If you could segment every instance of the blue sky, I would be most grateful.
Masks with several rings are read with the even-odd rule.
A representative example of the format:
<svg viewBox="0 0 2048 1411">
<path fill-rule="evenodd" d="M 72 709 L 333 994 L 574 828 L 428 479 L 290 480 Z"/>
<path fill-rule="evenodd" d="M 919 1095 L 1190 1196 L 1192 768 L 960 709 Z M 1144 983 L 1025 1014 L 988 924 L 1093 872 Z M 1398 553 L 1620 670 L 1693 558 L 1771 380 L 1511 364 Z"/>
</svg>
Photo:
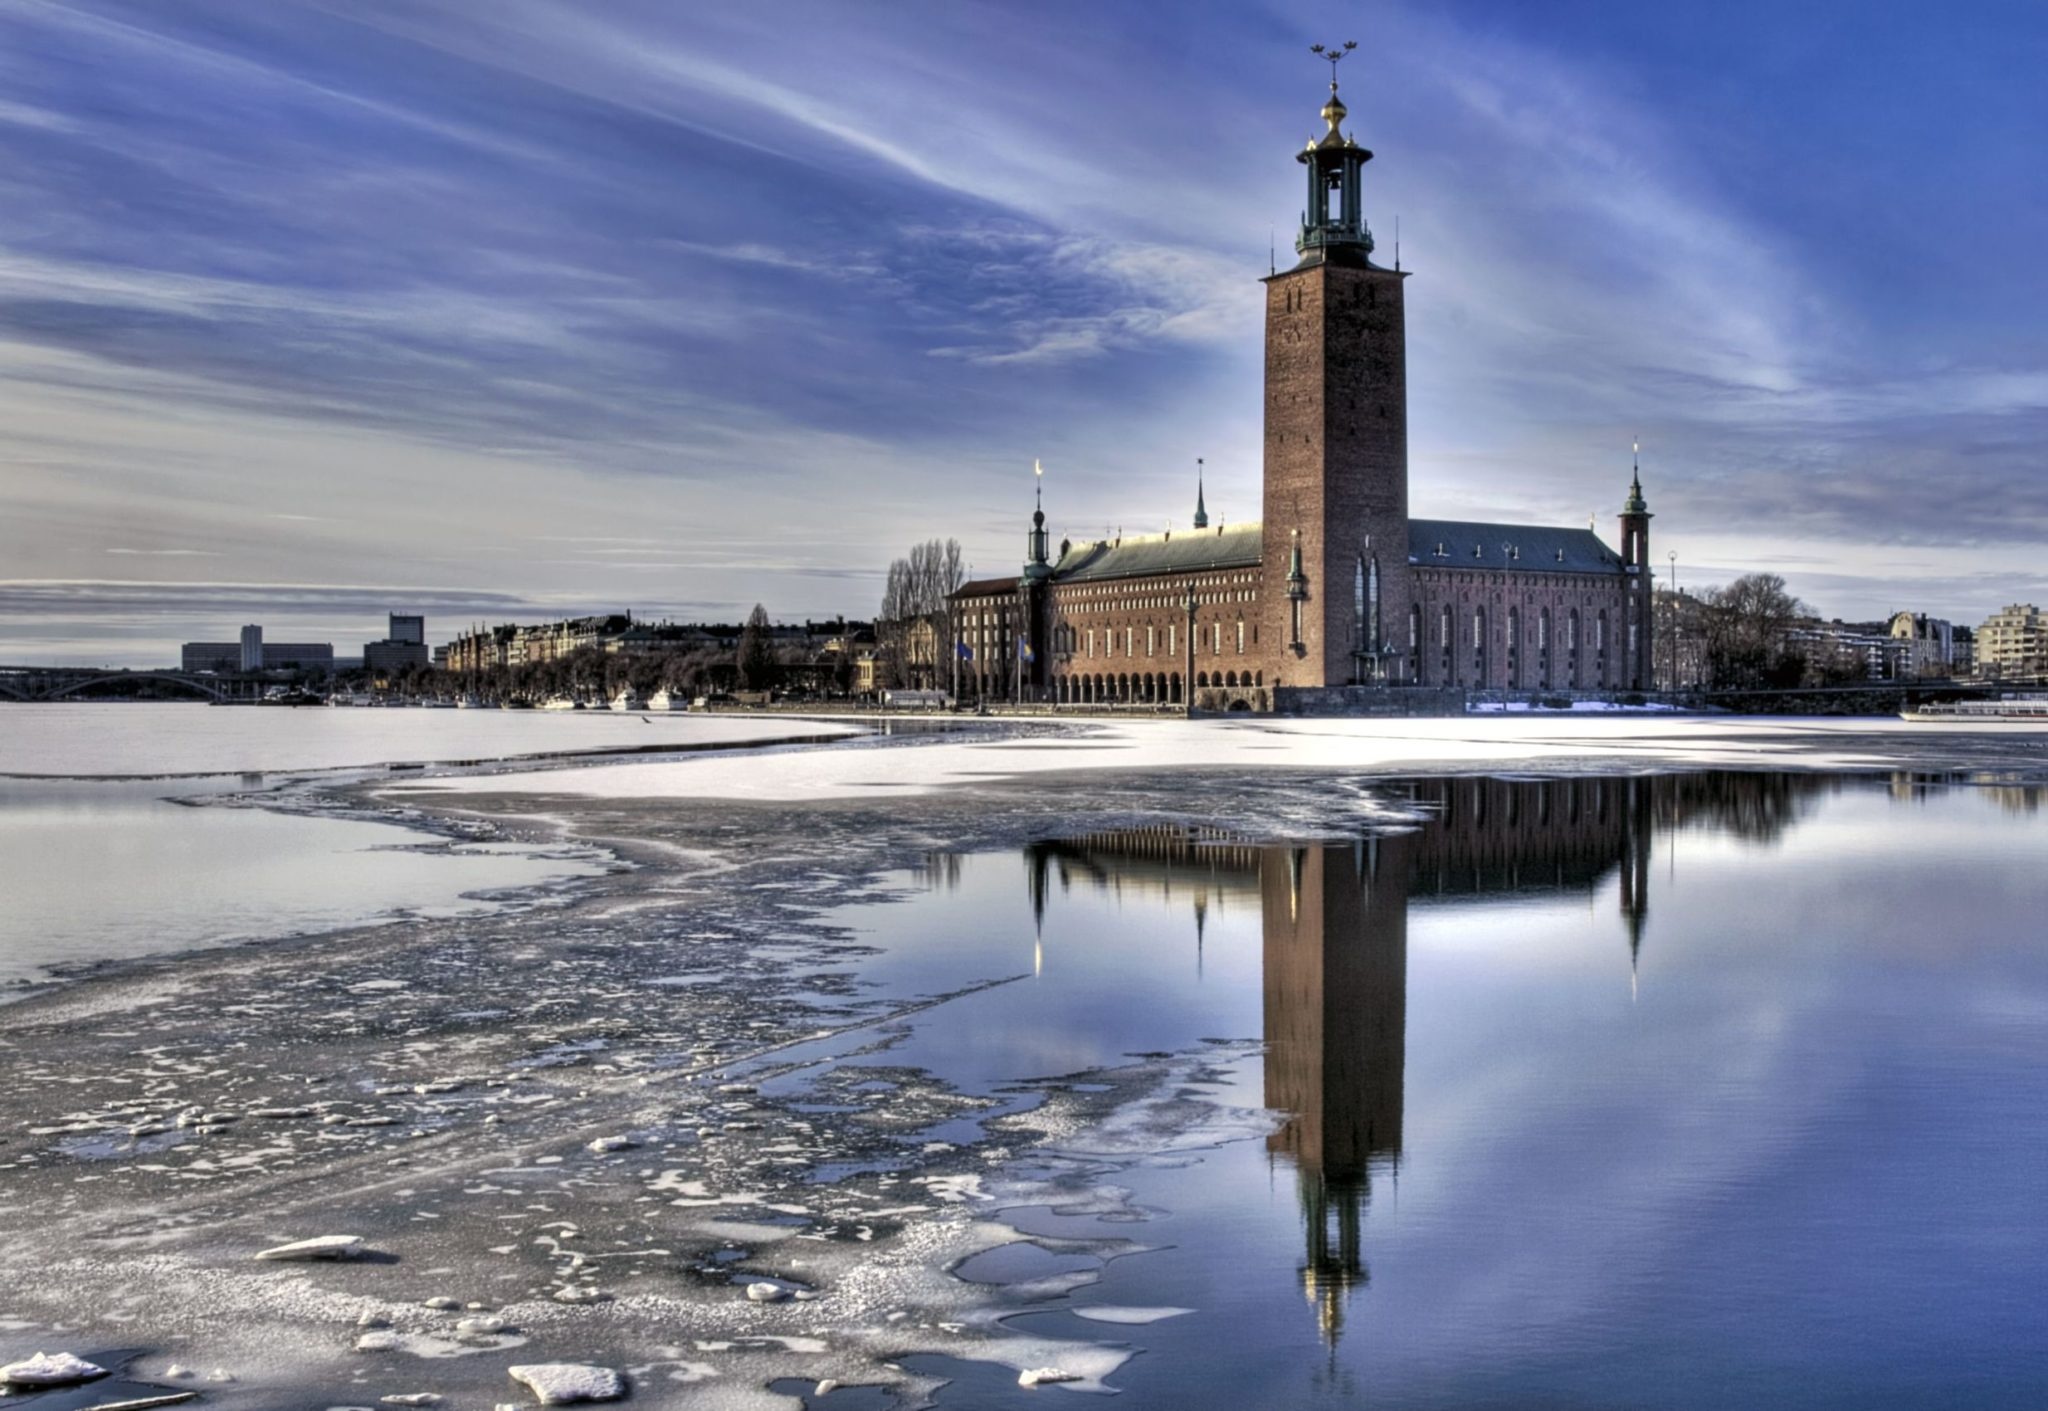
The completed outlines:
<svg viewBox="0 0 2048 1411">
<path fill-rule="evenodd" d="M 2003 602 L 2047 597 L 2048 265 L 2048 12 L 2032 5 L 1483 3 L 1298 6 L 913 3 L 732 5 L 237 1 L 13 3 L 0 10 L 0 660 L 159 660 L 175 642 L 263 619 L 280 638 L 378 636 L 385 608 L 427 610 L 437 640 L 460 623 L 609 608 L 732 619 L 760 600 L 782 618 L 871 612 L 887 560 L 921 537 L 957 534 L 982 573 L 1018 562 L 1037 456 L 1056 532 L 1153 531 L 1188 515 L 1195 457 L 1207 458 L 1212 513 L 1258 515 L 1261 276 L 1276 231 L 1283 259 L 1300 200 L 1293 152 L 1315 129 L 1325 74 L 1306 45 L 1357 37 L 1343 77 L 1384 255 L 1398 214 L 1409 284 L 1412 500 L 1417 514 L 1611 525 L 1639 434 L 1657 541 L 1687 587 L 1772 568 L 1826 613 L 1859 618 L 1909 606 L 1973 623 Z"/>
</svg>

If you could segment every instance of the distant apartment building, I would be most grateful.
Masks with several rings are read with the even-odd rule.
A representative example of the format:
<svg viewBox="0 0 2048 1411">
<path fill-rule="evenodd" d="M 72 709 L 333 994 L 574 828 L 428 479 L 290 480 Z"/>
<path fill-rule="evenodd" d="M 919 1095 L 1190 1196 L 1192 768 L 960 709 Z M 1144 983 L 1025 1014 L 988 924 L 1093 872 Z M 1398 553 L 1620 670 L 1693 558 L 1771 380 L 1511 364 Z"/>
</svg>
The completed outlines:
<svg viewBox="0 0 2048 1411">
<path fill-rule="evenodd" d="M 2048 676 L 2048 620 L 2037 606 L 2030 604 L 2014 604 L 2003 609 L 1985 621 L 1975 632 L 1975 654 L 1979 675 L 2003 679 Z"/>
<path fill-rule="evenodd" d="M 1967 626 L 1958 625 L 1953 628 L 1953 675 L 1960 677 L 1975 675 L 1977 664 L 1975 642 L 1975 629 Z"/>
<path fill-rule="evenodd" d="M 1957 674 L 1955 628 L 1951 622 L 1924 614 L 1904 611 L 1893 614 L 1886 631 L 1893 644 L 1890 649 L 1889 674 L 1896 678 L 1917 679 L 1948 677 Z"/>
<path fill-rule="evenodd" d="M 430 663 L 431 656 L 425 640 L 425 618 L 419 615 L 389 614 L 386 639 L 365 643 L 362 665 L 375 675 L 386 676 L 412 669 L 426 668 Z"/>
<path fill-rule="evenodd" d="M 473 673 L 509 666 L 512 642 L 520 629 L 510 623 L 494 627 L 474 629 L 455 638 L 444 648 L 446 669 L 458 673 Z"/>
<path fill-rule="evenodd" d="M 242 669 L 242 648 L 238 642 L 187 642 L 182 645 L 180 664 L 183 671 L 189 673 L 233 673 Z"/>
<path fill-rule="evenodd" d="M 331 673 L 336 665 L 332 645 L 327 643 L 287 643 L 265 642 L 261 625 L 249 625 L 242 629 L 238 640 L 233 642 L 188 642 L 181 646 L 181 669 L 188 672 L 234 673 L 289 670 L 304 672 Z"/>
<path fill-rule="evenodd" d="M 531 625 L 504 624 L 463 633 L 447 645 L 448 669 L 455 672 L 474 672 L 500 667 L 518 667 L 560 659 L 586 647 L 602 650 L 666 650 L 672 647 L 651 632 L 628 636 L 637 629 L 630 614 L 602 614 Z"/>
<path fill-rule="evenodd" d="M 1891 679 L 1896 673 L 1894 665 L 1900 647 L 1881 624 L 1807 620 L 1785 632 L 1785 649 L 1805 660 L 1805 685 Z"/>
</svg>

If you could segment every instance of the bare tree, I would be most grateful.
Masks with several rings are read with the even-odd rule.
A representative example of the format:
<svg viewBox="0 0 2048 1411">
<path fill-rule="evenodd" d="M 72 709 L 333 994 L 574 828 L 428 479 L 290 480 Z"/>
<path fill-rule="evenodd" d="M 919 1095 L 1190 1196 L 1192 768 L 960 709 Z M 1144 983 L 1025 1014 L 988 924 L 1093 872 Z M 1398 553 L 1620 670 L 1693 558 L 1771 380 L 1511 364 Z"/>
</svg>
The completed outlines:
<svg viewBox="0 0 2048 1411">
<path fill-rule="evenodd" d="M 912 680 L 922 670 L 942 677 L 949 664 L 956 633 L 951 596 L 964 582 L 964 554 L 957 539 L 933 539 L 917 545 L 890 565 L 876 625 L 878 673 L 890 687 L 937 683 Z M 921 623 L 926 626 L 935 649 L 930 660 L 914 660 L 913 642 L 925 636 L 912 630 Z"/>
<path fill-rule="evenodd" d="M 1752 572 L 1724 586 L 1706 590 L 1701 599 L 1706 667 L 1710 685 L 1725 688 L 1747 688 L 1797 684 L 1806 667 L 1802 658 L 1788 646 L 1787 632 L 1811 611 L 1788 592 L 1782 575 Z"/>
</svg>

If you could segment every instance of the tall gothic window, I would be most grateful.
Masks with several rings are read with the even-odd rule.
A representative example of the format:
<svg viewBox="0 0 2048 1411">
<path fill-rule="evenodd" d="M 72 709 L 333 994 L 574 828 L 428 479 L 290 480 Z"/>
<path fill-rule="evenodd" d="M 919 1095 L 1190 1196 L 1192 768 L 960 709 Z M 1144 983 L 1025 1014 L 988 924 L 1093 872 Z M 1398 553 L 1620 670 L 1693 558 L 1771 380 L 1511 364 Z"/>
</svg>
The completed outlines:
<svg viewBox="0 0 2048 1411">
<path fill-rule="evenodd" d="M 1366 629 L 1367 597 L 1366 568 L 1364 560 L 1361 556 L 1357 559 L 1354 582 L 1354 630 L 1353 635 L 1354 651 L 1365 651 L 1371 649 Z"/>
<path fill-rule="evenodd" d="M 1376 553 L 1369 561 L 1366 571 L 1367 622 L 1368 628 L 1368 649 L 1377 654 L 1384 645 L 1384 635 L 1378 559 Z"/>
</svg>

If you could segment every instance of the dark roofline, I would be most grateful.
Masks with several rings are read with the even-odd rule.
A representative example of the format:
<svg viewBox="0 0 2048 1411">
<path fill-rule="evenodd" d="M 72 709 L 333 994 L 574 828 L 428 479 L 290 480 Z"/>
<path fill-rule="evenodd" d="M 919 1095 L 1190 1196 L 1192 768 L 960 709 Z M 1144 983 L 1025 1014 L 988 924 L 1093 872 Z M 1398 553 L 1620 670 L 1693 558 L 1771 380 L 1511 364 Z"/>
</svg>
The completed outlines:
<svg viewBox="0 0 2048 1411">
<path fill-rule="evenodd" d="M 1008 593 L 1013 594 L 1018 590 L 1019 576 L 1013 576 L 966 581 L 948 597 L 953 598 L 982 597 Z"/>
</svg>

